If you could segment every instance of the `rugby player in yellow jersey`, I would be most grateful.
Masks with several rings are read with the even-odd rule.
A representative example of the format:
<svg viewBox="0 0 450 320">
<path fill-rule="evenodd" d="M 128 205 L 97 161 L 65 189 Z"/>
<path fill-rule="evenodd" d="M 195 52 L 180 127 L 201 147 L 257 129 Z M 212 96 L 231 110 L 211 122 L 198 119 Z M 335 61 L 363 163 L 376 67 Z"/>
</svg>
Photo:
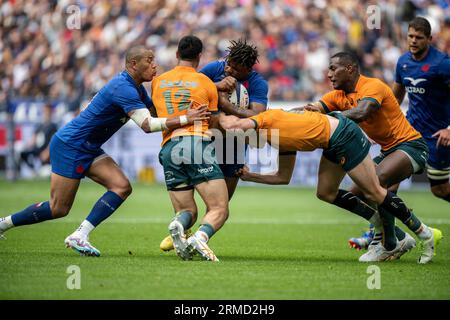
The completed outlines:
<svg viewBox="0 0 450 320">
<path fill-rule="evenodd" d="M 410 124 L 402 112 L 398 103 L 391 89 L 379 79 L 366 77 L 360 74 L 357 57 L 344 51 L 331 56 L 328 76 L 335 90 L 326 94 L 317 102 L 306 106 L 307 110 L 318 110 L 325 114 L 331 111 L 341 111 L 344 116 L 358 123 L 359 125 L 370 138 L 381 146 L 381 154 L 373 160 L 378 164 L 376 169 L 381 185 L 385 188 L 389 188 L 414 174 L 423 172 L 428 158 L 428 148 L 423 138 Z M 412 249 L 415 245 L 413 238 L 406 234 L 399 228 L 395 228 L 395 219 L 387 214 L 385 218 L 384 239 L 384 248 L 389 251 L 396 247 L 396 236 L 406 251 Z M 351 238 L 349 242 L 353 248 L 366 248 L 370 242 L 369 250 L 363 258 L 377 261 L 377 255 L 381 254 L 383 249 L 380 245 L 381 234 L 373 231 L 360 238 Z M 344 199 L 351 196 L 347 191 L 341 190 L 336 205 L 346 208 L 350 204 Z M 356 188 L 352 188 L 352 193 L 360 196 L 361 192 Z"/>
<path fill-rule="evenodd" d="M 220 115 L 220 125 L 226 130 L 232 130 L 267 129 L 267 140 L 273 147 L 278 148 L 283 159 L 283 165 L 279 165 L 278 173 L 274 176 L 251 173 L 244 169 L 241 176 L 244 180 L 262 183 L 277 184 L 281 181 L 288 182 L 292 174 L 297 151 L 310 151 L 320 148 L 324 150 L 320 162 L 318 178 L 317 194 L 320 199 L 333 204 L 339 195 L 339 185 L 347 173 L 367 199 L 376 203 L 379 207 L 381 212 L 387 212 L 397 217 L 409 227 L 418 237 L 422 241 L 423 249 L 418 263 L 426 263 L 432 260 L 435 253 L 435 248 L 440 239 L 437 235 L 440 231 L 429 227 L 422 223 L 408 208 L 401 199 L 381 186 L 375 170 L 375 166 L 369 154 L 370 143 L 360 128 L 353 122 L 337 111 L 326 115 L 317 112 L 305 111 L 299 114 L 278 110 L 269 110 L 247 119 L 242 119 L 232 116 Z M 374 223 L 381 229 L 381 220 L 376 211 L 363 203 L 357 196 L 352 194 L 350 198 L 345 198 L 352 206 L 351 211 Z M 391 251 L 384 250 L 378 261 L 396 259 L 402 252 L 399 241 Z M 359 207 L 358 213 L 352 209 Z"/>
<path fill-rule="evenodd" d="M 206 132 L 209 128 L 209 122 L 206 120 L 173 130 L 164 130 L 162 146 L 159 156 L 159 161 L 163 165 L 166 184 L 176 216 L 169 225 L 169 230 L 177 255 L 185 260 L 190 260 L 195 252 L 199 253 L 203 259 L 211 261 L 219 261 L 212 250 L 208 247 L 207 242 L 224 224 L 228 216 L 228 194 L 223 175 L 217 163 L 214 147 Z M 178 64 L 175 68 L 155 78 L 152 83 L 152 99 L 158 116 L 182 116 L 186 114 L 190 100 L 195 106 L 208 105 L 208 109 L 212 112 L 217 111 L 218 95 L 215 85 L 208 77 L 196 71 L 200 60 L 203 44 L 199 38 L 190 35 L 184 37 L 179 41 L 177 53 Z M 197 218 L 197 208 L 194 198 L 194 188 L 199 193 L 206 205 L 207 211 L 198 230 L 186 240 L 185 230 L 193 226 Z"/>
</svg>

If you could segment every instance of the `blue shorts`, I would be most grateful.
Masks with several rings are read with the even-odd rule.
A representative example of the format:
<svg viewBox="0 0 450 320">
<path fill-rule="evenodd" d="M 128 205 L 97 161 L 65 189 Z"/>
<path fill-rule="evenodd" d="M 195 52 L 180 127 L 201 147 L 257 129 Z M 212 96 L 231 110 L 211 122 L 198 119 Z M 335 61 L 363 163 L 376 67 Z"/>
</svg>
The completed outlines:
<svg viewBox="0 0 450 320">
<path fill-rule="evenodd" d="M 52 168 L 52 172 L 65 177 L 75 179 L 80 179 L 84 178 L 86 173 L 96 158 L 105 154 L 105 152 L 101 149 L 94 153 L 89 153 L 78 150 L 65 143 L 55 135 L 51 138 L 50 147 L 50 161 Z"/>
<path fill-rule="evenodd" d="M 429 149 L 428 165 L 436 169 L 440 170 L 444 170 L 450 168 L 450 147 L 444 147 L 442 146 L 436 147 L 437 139 L 435 138 L 424 137 Z"/>
</svg>

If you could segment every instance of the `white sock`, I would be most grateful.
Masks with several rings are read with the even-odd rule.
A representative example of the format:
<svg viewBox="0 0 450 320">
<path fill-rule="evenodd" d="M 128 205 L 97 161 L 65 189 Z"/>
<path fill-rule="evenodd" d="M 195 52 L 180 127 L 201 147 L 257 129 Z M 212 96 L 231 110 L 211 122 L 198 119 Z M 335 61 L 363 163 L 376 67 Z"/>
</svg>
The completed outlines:
<svg viewBox="0 0 450 320">
<path fill-rule="evenodd" d="M 89 221 L 85 220 L 84 220 L 79 227 L 75 232 L 82 236 L 87 238 L 92 230 L 95 228 Z"/>
<path fill-rule="evenodd" d="M 203 241 L 207 243 L 209 241 L 209 237 L 208 236 L 205 232 L 199 230 L 195 232 L 195 236 Z"/>
<path fill-rule="evenodd" d="M 3 218 L 0 218 L 0 229 L 1 231 L 5 231 L 15 226 L 13 224 L 12 222 L 11 215 Z"/>
<path fill-rule="evenodd" d="M 421 240 L 426 240 L 431 238 L 432 236 L 432 231 L 429 227 L 422 223 L 421 226 L 416 234 Z"/>
</svg>

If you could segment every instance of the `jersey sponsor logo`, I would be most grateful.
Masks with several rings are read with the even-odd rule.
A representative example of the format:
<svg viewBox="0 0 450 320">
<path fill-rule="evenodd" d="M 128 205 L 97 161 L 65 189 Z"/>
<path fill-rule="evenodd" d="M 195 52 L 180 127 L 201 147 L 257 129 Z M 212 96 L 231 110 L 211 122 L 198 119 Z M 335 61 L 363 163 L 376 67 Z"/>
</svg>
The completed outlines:
<svg viewBox="0 0 450 320">
<path fill-rule="evenodd" d="M 425 88 L 417 87 L 416 87 L 419 83 L 427 81 L 427 79 L 421 78 L 413 79 L 415 78 L 409 77 L 405 77 L 405 80 L 409 80 L 412 85 L 413 86 L 406 86 L 406 91 L 409 93 L 418 93 L 423 94 L 426 92 Z"/>
<path fill-rule="evenodd" d="M 201 174 L 207 174 L 213 172 L 213 166 L 209 166 L 211 167 L 203 168 L 198 168 L 197 171 Z"/>
<path fill-rule="evenodd" d="M 409 80 L 413 86 L 417 86 L 417 84 L 418 84 L 427 80 L 428 79 L 420 78 L 415 79 L 411 77 L 405 77 L 405 80 Z"/>
</svg>

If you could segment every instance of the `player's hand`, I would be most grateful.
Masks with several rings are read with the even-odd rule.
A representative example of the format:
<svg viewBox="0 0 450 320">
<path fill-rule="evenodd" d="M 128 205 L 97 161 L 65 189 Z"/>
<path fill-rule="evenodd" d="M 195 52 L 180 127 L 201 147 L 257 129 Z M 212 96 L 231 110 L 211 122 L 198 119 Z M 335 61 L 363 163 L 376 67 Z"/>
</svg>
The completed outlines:
<svg viewBox="0 0 450 320">
<path fill-rule="evenodd" d="M 238 170 L 237 170 L 236 174 L 241 180 L 245 181 L 249 181 L 250 179 L 251 174 L 248 167 L 245 164 L 244 167 Z"/>
<path fill-rule="evenodd" d="M 187 111 L 186 115 L 188 122 L 188 124 L 192 124 L 196 121 L 209 120 L 210 118 L 211 113 L 208 109 L 208 105 L 200 105 L 199 107 L 193 108 L 192 109 L 193 103 L 193 101 L 191 101 L 189 109 Z"/>
<path fill-rule="evenodd" d="M 450 129 L 445 128 L 447 129 L 442 129 L 433 134 L 432 137 L 437 137 L 438 141 L 437 139 L 436 147 L 442 146 L 446 147 L 450 147 Z"/>
<path fill-rule="evenodd" d="M 292 113 L 300 114 L 304 113 L 304 107 L 297 107 L 293 108 L 286 111 Z"/>
<path fill-rule="evenodd" d="M 319 112 L 321 113 L 322 112 L 320 108 L 321 107 L 319 107 L 313 103 L 309 103 L 303 107 L 305 111 Z"/>
<path fill-rule="evenodd" d="M 220 81 L 216 83 L 215 82 L 218 91 L 226 92 L 230 92 L 236 87 L 237 81 L 234 77 L 230 76 L 226 76 L 225 78 Z"/>
</svg>

